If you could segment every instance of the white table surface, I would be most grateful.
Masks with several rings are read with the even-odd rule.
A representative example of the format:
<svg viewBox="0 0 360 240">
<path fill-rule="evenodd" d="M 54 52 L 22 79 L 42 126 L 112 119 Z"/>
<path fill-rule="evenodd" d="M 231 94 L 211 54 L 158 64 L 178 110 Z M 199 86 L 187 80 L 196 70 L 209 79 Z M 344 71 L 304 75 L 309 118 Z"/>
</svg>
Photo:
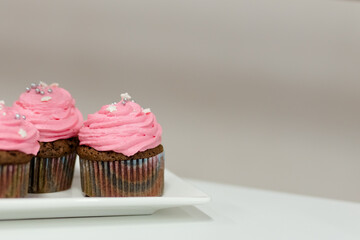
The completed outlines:
<svg viewBox="0 0 360 240">
<path fill-rule="evenodd" d="M 211 202 L 203 205 L 166 209 L 161 210 L 152 215 L 136 216 L 50 219 L 22 220 L 0 221 L 0 239 L 139 239 L 274 239 L 279 240 L 283 239 L 300 240 L 316 239 L 340 240 L 360 239 L 360 204 L 281 193 L 193 180 L 186 180 L 213 197 Z"/>
</svg>

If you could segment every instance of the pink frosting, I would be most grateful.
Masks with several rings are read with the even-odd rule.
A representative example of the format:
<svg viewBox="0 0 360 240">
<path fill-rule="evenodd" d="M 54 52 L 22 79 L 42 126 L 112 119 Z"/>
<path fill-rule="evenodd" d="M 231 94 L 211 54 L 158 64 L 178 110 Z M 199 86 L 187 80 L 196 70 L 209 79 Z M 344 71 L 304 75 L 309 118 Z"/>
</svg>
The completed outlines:
<svg viewBox="0 0 360 240">
<path fill-rule="evenodd" d="M 43 93 L 36 93 L 35 89 L 33 89 L 20 95 L 19 99 L 14 103 L 13 107 L 23 114 L 40 132 L 40 137 L 39 141 L 44 142 L 50 142 L 61 139 L 66 139 L 77 136 L 78 132 L 81 127 L 83 122 L 83 118 L 81 113 L 75 106 L 75 101 L 68 91 L 55 85 L 39 85 L 37 88 Z"/>
<path fill-rule="evenodd" d="M 15 117 L 18 112 L 11 108 L 7 107 L 0 103 L 0 149 L 7 151 L 20 151 L 27 154 L 31 154 L 36 155 L 39 150 L 40 146 L 38 141 L 39 133 L 35 126 L 29 122 L 23 119 L 21 115 L 18 115 L 18 119 Z"/>
<path fill-rule="evenodd" d="M 88 120 L 84 122 L 84 126 L 80 130 L 79 135 L 80 145 L 87 145 L 99 151 L 112 151 L 121 153 L 127 156 L 131 156 L 138 152 L 141 152 L 158 146 L 161 142 L 162 129 L 153 113 L 144 110 L 137 103 L 128 101 L 126 104 L 120 102 L 116 104 L 103 106 L 98 112 L 88 115 Z"/>
</svg>

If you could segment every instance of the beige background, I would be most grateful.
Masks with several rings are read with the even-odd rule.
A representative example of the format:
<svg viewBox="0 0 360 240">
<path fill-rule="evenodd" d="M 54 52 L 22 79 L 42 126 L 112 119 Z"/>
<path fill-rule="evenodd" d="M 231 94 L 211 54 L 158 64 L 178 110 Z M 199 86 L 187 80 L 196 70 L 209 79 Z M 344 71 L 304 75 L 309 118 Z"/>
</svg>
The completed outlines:
<svg viewBox="0 0 360 240">
<path fill-rule="evenodd" d="M 163 126 L 168 168 L 183 177 L 190 177 L 274 190 L 356 201 L 360 201 L 359 121 L 360 81 L 360 1 L 293 0 L 166 0 L 96 1 L 92 0 L 20 1 L 0 1 L 0 97 L 11 104 L 29 83 L 37 81 L 58 82 L 72 93 L 84 115 L 98 110 L 103 105 L 120 99 L 120 92 L 128 92 L 144 107 L 150 107 Z"/>
</svg>

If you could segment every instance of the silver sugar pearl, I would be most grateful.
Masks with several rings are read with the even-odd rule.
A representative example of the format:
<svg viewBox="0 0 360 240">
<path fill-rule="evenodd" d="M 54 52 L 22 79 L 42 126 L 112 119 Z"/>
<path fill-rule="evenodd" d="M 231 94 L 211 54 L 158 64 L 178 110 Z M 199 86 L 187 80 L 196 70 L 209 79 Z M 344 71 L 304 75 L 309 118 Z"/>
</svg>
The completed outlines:
<svg viewBox="0 0 360 240">
<path fill-rule="evenodd" d="M 116 105 L 117 103 L 118 102 L 113 102 L 112 105 Z"/>
<path fill-rule="evenodd" d="M 127 103 L 124 101 L 121 103 L 124 105 Z"/>
<path fill-rule="evenodd" d="M 31 88 L 27 87 L 26 86 L 26 91 L 29 92 L 30 92 Z"/>
<path fill-rule="evenodd" d="M 31 83 L 31 88 L 35 89 L 37 86 L 37 84 L 33 83 Z"/>
<path fill-rule="evenodd" d="M 43 95 L 46 93 L 44 91 L 40 91 L 40 94 Z"/>
<path fill-rule="evenodd" d="M 136 101 L 132 100 L 130 101 L 134 103 Z"/>
<path fill-rule="evenodd" d="M 124 98 L 123 101 L 127 102 L 129 100 L 126 98 Z"/>
<path fill-rule="evenodd" d="M 40 89 L 36 88 L 35 91 L 38 95 L 40 93 Z"/>
<path fill-rule="evenodd" d="M 22 119 L 25 120 L 26 120 L 26 116 L 24 115 L 22 115 Z"/>
<path fill-rule="evenodd" d="M 17 113 L 16 115 L 15 113 L 15 119 L 20 119 L 21 117 L 21 115 Z"/>
<path fill-rule="evenodd" d="M 47 93 L 52 93 L 53 91 L 53 90 L 49 88 L 47 91 L 49 92 Z"/>
</svg>

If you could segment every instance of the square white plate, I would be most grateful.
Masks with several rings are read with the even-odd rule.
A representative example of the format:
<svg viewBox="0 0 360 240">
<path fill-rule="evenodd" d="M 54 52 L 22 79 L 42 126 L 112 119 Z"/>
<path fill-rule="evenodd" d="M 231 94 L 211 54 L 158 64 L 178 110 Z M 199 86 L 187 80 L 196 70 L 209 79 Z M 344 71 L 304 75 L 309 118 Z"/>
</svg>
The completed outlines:
<svg viewBox="0 0 360 240">
<path fill-rule="evenodd" d="M 202 204 L 210 201 L 210 197 L 175 175 L 169 171 L 165 169 L 165 182 L 164 193 L 162 197 L 138 197 L 116 198 L 97 198 L 84 197 L 81 190 L 79 168 L 76 167 L 73 181 L 72 188 L 66 191 L 44 194 L 28 194 L 27 198 L 17 199 L 0 199 L 0 219 L 21 219 L 44 218 L 71 217 L 100 216 L 131 215 L 140 215 L 151 214 L 158 210 L 166 208 L 190 205 Z"/>
</svg>

